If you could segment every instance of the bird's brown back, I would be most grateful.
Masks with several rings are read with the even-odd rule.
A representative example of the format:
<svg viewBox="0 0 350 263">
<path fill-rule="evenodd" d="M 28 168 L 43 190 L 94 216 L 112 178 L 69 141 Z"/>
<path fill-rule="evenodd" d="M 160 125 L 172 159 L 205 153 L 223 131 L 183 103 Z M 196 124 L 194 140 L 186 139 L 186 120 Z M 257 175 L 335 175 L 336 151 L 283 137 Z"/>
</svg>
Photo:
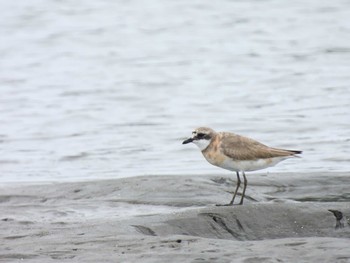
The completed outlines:
<svg viewBox="0 0 350 263">
<path fill-rule="evenodd" d="M 220 148 L 221 152 L 230 158 L 237 160 L 249 160 L 264 159 L 278 157 L 283 157 L 294 156 L 295 154 L 302 153 L 299 151 L 295 151 L 273 148 L 267 146 L 257 141 L 247 137 L 242 136 L 232 133 L 224 132 L 220 132 L 215 136 L 219 136 L 220 144 Z"/>
</svg>

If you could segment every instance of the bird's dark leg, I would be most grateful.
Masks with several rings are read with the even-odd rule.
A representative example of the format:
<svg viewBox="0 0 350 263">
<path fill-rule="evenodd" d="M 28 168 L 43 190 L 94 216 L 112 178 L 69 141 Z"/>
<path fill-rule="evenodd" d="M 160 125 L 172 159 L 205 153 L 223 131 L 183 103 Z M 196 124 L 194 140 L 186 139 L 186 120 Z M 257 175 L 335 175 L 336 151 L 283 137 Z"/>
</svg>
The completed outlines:
<svg viewBox="0 0 350 263">
<path fill-rule="evenodd" d="M 242 205 L 243 204 L 244 196 L 245 198 L 245 193 L 247 185 L 247 181 L 244 171 L 242 172 L 243 174 L 244 182 L 244 186 L 241 198 L 239 205 Z"/>
<path fill-rule="evenodd" d="M 233 196 L 232 200 L 230 201 L 229 205 L 233 205 L 234 201 L 236 196 L 241 183 L 240 176 L 239 177 L 239 172 L 236 172 L 237 178 L 237 185 L 234 193 Z"/>
</svg>

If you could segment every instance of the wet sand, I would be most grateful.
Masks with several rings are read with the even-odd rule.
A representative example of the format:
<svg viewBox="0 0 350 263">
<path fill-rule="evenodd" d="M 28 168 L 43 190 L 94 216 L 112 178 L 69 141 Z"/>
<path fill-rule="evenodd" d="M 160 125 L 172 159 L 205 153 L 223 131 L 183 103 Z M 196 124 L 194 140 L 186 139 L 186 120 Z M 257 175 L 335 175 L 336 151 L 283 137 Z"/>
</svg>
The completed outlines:
<svg viewBox="0 0 350 263">
<path fill-rule="evenodd" d="M 220 207 L 214 205 L 229 202 L 234 186 L 234 178 L 209 175 L 203 176 L 148 176 L 119 179 L 84 182 L 27 184 L 7 184 L 1 186 L 0 203 L 0 262 L 213 262 L 350 262 L 350 197 L 348 191 L 348 183 L 349 173 L 298 174 L 294 173 L 264 175 L 250 175 L 245 206 Z M 342 212 L 343 218 L 338 222 L 329 209 Z"/>
</svg>

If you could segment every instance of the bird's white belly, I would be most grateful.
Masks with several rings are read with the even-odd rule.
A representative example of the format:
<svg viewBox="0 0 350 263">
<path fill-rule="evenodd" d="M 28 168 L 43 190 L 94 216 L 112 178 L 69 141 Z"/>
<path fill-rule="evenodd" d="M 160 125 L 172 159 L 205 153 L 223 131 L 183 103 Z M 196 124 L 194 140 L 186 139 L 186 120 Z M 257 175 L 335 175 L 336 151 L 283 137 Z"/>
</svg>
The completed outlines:
<svg viewBox="0 0 350 263">
<path fill-rule="evenodd" d="M 252 160 L 237 160 L 227 159 L 224 161 L 219 165 L 218 166 L 225 169 L 233 171 L 253 171 L 267 168 L 275 165 L 288 157 L 277 157 L 273 158 L 262 159 Z"/>
</svg>

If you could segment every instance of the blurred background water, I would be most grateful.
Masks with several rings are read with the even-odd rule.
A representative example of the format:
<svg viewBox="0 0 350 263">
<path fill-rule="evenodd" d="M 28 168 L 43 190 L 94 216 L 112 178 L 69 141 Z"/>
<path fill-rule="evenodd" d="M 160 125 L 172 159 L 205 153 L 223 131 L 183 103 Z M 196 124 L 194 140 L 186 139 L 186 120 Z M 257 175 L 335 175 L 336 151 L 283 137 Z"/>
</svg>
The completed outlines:
<svg viewBox="0 0 350 263">
<path fill-rule="evenodd" d="M 105 1 L 26 0 L 22 1 L 2 1 L 0 12 L 1 33 L 0 50 L 0 182 L 19 181 L 50 181 L 85 180 L 155 174 L 227 174 L 228 172 L 209 165 L 194 145 L 181 145 L 182 140 L 189 136 L 194 127 L 205 125 L 220 131 L 230 131 L 251 137 L 271 146 L 303 150 L 303 159 L 285 161 L 267 171 L 272 172 L 294 171 L 299 172 L 336 171 L 350 171 L 350 2 L 342 0 L 326 1 L 313 0 L 219 1 L 165 1 L 161 0 L 141 1 Z"/>
</svg>

